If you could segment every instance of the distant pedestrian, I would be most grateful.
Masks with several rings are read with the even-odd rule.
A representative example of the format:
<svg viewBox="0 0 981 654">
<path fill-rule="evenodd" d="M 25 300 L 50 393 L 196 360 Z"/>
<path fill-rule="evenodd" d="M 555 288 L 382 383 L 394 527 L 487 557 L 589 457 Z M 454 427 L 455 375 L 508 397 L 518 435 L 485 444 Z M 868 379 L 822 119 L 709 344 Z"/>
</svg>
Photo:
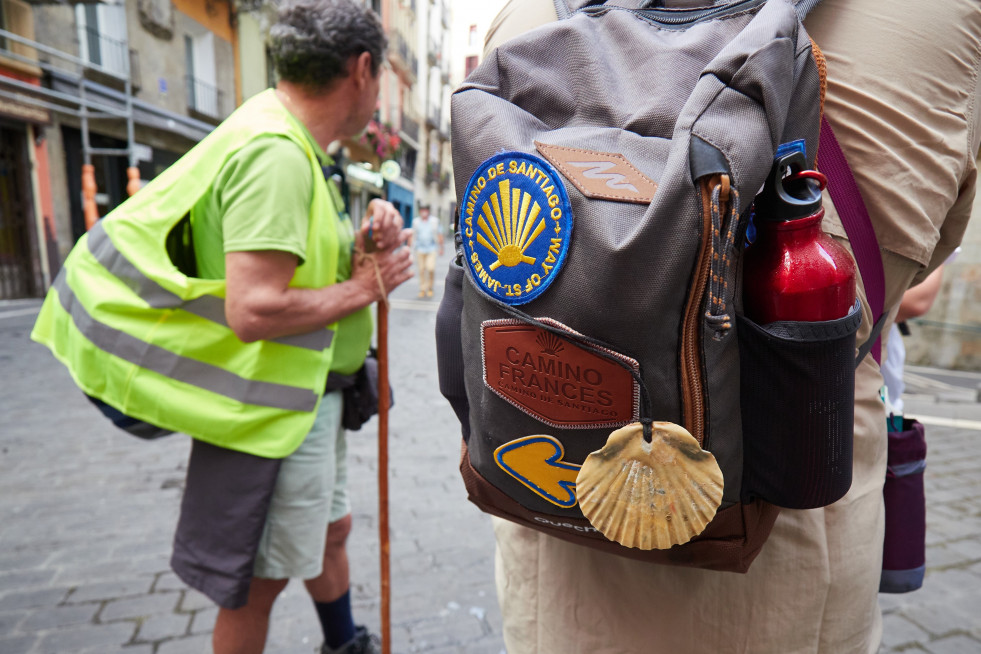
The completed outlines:
<svg viewBox="0 0 981 654">
<path fill-rule="evenodd" d="M 422 205 L 419 209 L 419 215 L 412 221 L 410 243 L 415 253 L 419 279 L 419 298 L 432 297 L 437 253 L 442 256 L 443 252 L 444 237 L 440 229 L 439 220 L 431 215 L 429 205 Z"/>
</svg>

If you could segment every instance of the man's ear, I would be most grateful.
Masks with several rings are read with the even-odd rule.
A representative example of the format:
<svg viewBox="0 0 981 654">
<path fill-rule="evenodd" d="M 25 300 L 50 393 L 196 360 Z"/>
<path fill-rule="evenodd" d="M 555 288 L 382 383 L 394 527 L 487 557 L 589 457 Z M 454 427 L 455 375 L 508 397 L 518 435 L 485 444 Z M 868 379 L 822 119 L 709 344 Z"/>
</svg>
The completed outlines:
<svg viewBox="0 0 981 654">
<path fill-rule="evenodd" d="M 352 71 L 355 81 L 359 88 L 363 85 L 367 84 L 374 77 L 372 69 L 372 56 L 370 52 L 364 51 L 353 60 Z"/>
</svg>

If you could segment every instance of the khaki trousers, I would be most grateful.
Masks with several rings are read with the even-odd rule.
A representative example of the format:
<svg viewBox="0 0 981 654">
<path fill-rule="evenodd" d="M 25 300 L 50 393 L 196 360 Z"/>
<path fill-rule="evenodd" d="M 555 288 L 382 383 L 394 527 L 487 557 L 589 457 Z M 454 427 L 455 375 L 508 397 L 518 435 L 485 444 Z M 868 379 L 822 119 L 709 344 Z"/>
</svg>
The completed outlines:
<svg viewBox="0 0 981 654">
<path fill-rule="evenodd" d="M 418 252 L 416 256 L 419 281 L 420 295 L 427 294 L 432 295 L 434 280 L 437 252 Z"/>
</svg>

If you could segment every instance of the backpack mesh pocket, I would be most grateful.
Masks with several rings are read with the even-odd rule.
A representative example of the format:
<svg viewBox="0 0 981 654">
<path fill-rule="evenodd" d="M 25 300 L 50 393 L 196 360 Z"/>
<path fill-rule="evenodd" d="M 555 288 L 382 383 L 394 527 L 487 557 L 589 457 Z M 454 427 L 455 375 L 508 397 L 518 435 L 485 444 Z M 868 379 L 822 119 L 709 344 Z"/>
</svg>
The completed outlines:
<svg viewBox="0 0 981 654">
<path fill-rule="evenodd" d="M 744 452 L 743 502 L 761 498 L 783 508 L 806 509 L 828 505 L 841 498 L 851 486 L 854 415 L 854 381 L 856 332 L 861 321 L 861 313 L 857 304 L 845 318 L 820 322 L 779 322 L 761 326 L 742 316 L 737 316 L 740 357 L 740 389 Z"/>
</svg>

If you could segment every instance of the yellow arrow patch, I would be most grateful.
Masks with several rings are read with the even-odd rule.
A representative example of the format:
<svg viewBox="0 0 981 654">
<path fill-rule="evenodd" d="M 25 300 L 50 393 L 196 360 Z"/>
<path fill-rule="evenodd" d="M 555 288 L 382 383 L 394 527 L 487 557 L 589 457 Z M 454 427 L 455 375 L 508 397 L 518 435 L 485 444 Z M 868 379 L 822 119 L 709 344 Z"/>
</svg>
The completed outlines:
<svg viewBox="0 0 981 654">
<path fill-rule="evenodd" d="M 578 504 L 575 492 L 576 480 L 581 465 L 563 462 L 564 446 L 556 438 L 545 435 L 534 435 L 521 438 L 498 447 L 495 451 L 495 459 L 499 467 L 536 494 L 554 504 L 564 508 L 570 508 Z"/>
</svg>

